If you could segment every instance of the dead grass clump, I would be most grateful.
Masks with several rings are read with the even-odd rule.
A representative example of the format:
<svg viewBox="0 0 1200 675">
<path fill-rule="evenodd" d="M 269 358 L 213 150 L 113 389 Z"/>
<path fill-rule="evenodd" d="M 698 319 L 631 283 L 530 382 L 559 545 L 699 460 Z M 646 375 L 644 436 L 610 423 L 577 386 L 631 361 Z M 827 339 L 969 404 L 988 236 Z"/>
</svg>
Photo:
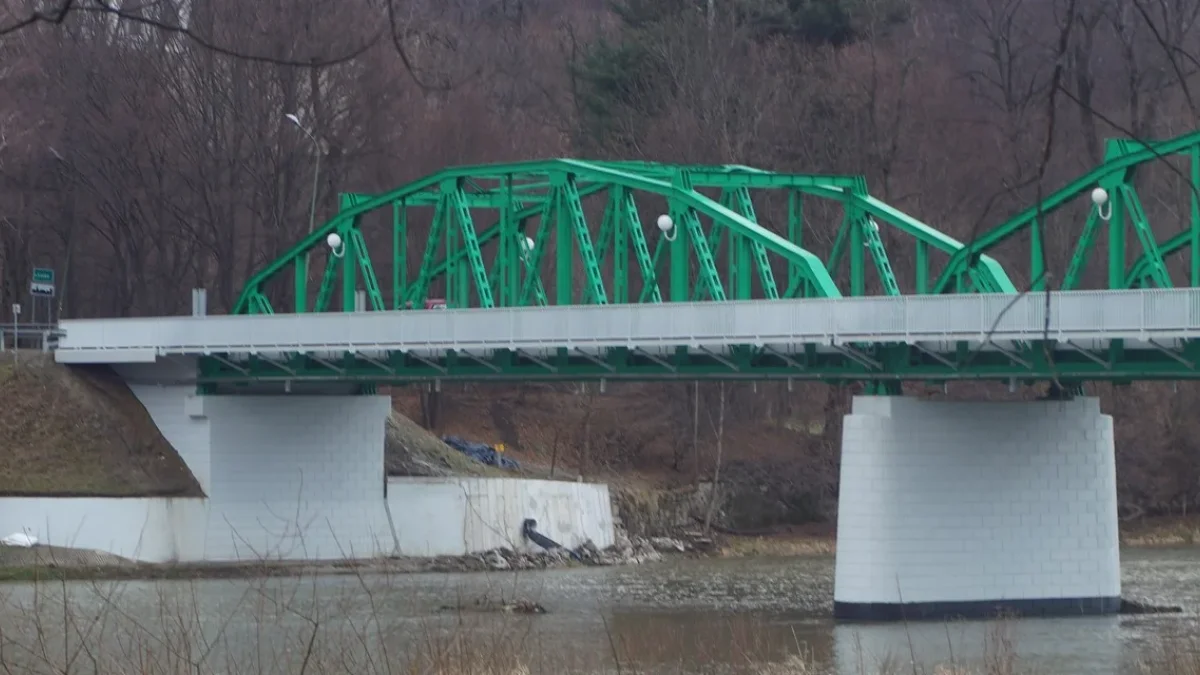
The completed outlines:
<svg viewBox="0 0 1200 675">
<path fill-rule="evenodd" d="M 723 557 L 791 557 L 824 556 L 833 555 L 836 550 L 836 541 L 831 537 L 782 536 L 776 537 L 754 537 L 730 535 L 726 537 L 720 553 Z"/>
<path fill-rule="evenodd" d="M 503 470 L 480 463 L 449 446 L 409 418 L 397 412 L 392 412 L 387 419 L 385 435 L 385 459 L 388 475 L 401 476 L 512 476 Z"/>
<path fill-rule="evenodd" d="M 1139 671 L 1147 675 L 1200 675 L 1200 637 L 1191 635 L 1165 639 L 1157 642 L 1144 654 L 1139 664 Z"/>
</svg>

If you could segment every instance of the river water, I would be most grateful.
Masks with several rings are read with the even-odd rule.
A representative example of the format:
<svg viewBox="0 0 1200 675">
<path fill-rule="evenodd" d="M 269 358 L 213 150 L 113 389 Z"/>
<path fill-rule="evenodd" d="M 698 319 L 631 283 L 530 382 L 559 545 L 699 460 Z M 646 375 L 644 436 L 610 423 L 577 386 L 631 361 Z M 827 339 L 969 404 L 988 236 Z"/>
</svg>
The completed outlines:
<svg viewBox="0 0 1200 675">
<path fill-rule="evenodd" d="M 640 566 L 570 569 L 520 573 L 339 576 L 245 580 L 0 585 L 0 666 L 72 662 L 88 672 L 133 672 L 197 672 L 185 664 L 203 662 L 200 672 L 429 672 L 427 662 L 454 659 L 460 667 L 444 675 L 513 672 L 503 664 L 519 661 L 533 673 L 784 673 L 808 671 L 771 668 L 801 654 L 822 673 L 877 673 L 891 664 L 904 672 L 934 672 L 936 664 L 980 665 L 1015 651 L 1021 666 L 1042 673 L 1091 675 L 1144 673 L 1139 664 L 1160 640 L 1196 634 L 1200 612 L 1200 548 L 1123 551 L 1124 596 L 1183 607 L 1184 614 L 1087 618 L 897 624 L 835 624 L 831 619 L 833 558 L 678 560 Z M 548 613 L 534 616 L 473 612 L 438 612 L 440 606 L 469 604 L 481 596 L 496 599 L 527 598 L 543 604 Z"/>
</svg>

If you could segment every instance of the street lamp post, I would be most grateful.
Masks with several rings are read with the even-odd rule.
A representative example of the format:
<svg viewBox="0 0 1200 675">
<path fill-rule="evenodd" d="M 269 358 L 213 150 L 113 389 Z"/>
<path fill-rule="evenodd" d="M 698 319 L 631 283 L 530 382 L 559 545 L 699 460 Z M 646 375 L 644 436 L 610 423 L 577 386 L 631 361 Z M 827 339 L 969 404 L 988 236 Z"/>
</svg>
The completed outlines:
<svg viewBox="0 0 1200 675">
<path fill-rule="evenodd" d="M 315 207 L 317 198 L 320 164 L 323 153 L 321 145 L 319 141 L 301 122 L 297 115 L 289 113 L 284 116 L 304 133 L 313 142 L 316 154 L 312 192 L 310 204 L 310 220 L 308 232 L 311 234 L 315 227 Z"/>
</svg>

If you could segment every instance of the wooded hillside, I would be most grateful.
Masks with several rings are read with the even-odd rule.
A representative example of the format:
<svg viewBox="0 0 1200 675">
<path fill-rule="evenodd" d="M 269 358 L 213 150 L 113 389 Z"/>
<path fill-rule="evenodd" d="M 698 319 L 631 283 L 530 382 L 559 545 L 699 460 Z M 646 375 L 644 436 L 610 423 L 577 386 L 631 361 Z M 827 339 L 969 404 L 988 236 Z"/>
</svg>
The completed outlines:
<svg viewBox="0 0 1200 675">
<path fill-rule="evenodd" d="M 213 313 L 229 311 L 247 275 L 308 231 L 315 143 L 283 116 L 294 112 L 321 142 L 317 220 L 333 214 L 339 191 L 379 192 L 448 165 L 562 156 L 744 164 L 786 171 L 864 174 L 874 195 L 966 241 L 1101 161 L 1106 137 L 1165 138 L 1200 126 L 1196 89 L 1200 84 L 1200 0 L 616 0 L 160 0 L 119 11 L 101 0 L 0 1 L 0 307 L 18 299 L 35 264 L 57 267 L 62 317 L 187 313 L 190 287 L 207 287 Z M 1196 387 L 1088 385 L 1117 417 L 1121 492 L 1127 513 L 1181 512 L 1200 502 L 1200 445 Z M 777 386 L 746 387 L 728 395 L 739 423 L 803 419 L 806 430 L 778 452 L 811 464 L 827 487 L 847 392 L 813 385 L 789 394 Z M 1164 162 L 1138 174 L 1138 192 L 1160 236 L 1176 233 L 1190 216 L 1185 167 Z M 697 423 L 686 384 L 638 389 L 678 434 L 712 439 L 712 429 Z M 1061 278 L 1084 218 L 1076 211 L 1047 222 L 1049 286 Z M 997 255 L 1018 285 L 1029 284 L 1028 243 L 1019 241 Z M 837 221 L 816 218 L 804 244 L 822 256 L 829 250 Z M 884 239 L 902 282 L 911 288 L 912 254 L 888 232 Z M 692 476 L 690 452 L 656 460 L 664 470 Z M 1104 264 L 1089 269 L 1093 287 L 1104 284 Z M 1004 395 L 965 386 L 951 395 Z M 1183 261 L 1175 260 L 1175 283 L 1185 283 Z"/>
</svg>

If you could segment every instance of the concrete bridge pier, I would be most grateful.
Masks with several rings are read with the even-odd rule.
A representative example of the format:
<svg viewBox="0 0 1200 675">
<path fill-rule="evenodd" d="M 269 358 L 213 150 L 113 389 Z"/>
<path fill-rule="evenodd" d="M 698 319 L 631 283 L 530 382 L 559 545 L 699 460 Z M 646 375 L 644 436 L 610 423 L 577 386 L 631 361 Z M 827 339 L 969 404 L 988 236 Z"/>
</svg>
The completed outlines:
<svg viewBox="0 0 1200 675">
<path fill-rule="evenodd" d="M 988 617 L 1004 610 L 1029 615 L 1054 616 L 1110 614 L 1120 609 L 1120 580 L 1113 426 L 1111 416 L 1101 413 L 1098 398 L 1024 402 L 944 402 L 894 396 L 857 396 L 843 427 L 834 612 L 837 619 L 875 621 Z"/>
</svg>

